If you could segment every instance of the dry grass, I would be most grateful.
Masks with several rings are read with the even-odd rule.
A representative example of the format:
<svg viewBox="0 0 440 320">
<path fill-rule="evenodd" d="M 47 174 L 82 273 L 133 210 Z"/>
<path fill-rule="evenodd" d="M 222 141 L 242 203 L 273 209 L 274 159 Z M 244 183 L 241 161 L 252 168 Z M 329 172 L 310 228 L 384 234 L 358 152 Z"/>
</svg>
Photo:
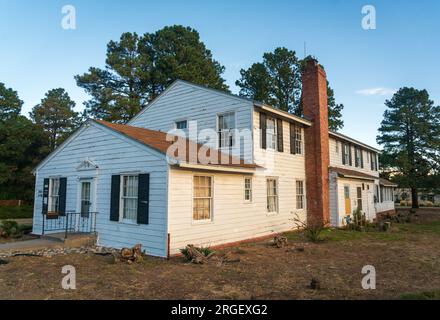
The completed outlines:
<svg viewBox="0 0 440 320">
<path fill-rule="evenodd" d="M 0 265 L 0 299 L 252 299 L 388 299 L 411 298 L 439 298 L 440 278 L 440 213 L 424 210 L 417 221 L 411 224 L 395 225 L 389 233 L 370 232 L 364 233 L 344 231 L 327 231 L 325 235 L 326 241 L 318 244 L 303 243 L 296 233 L 289 233 L 290 243 L 288 248 L 277 249 L 262 242 L 244 245 L 233 251 L 242 259 L 240 263 L 225 264 L 220 266 L 213 262 L 205 265 L 188 264 L 183 257 L 166 260 L 148 257 L 140 264 L 114 264 L 109 257 L 93 255 L 78 255 L 56 256 L 52 258 L 34 257 L 17 257 L 8 259 L 10 264 Z M 77 272 L 77 290 L 67 291 L 61 289 L 61 267 L 67 264 L 75 265 Z M 375 266 L 377 274 L 377 290 L 367 290 L 361 289 L 362 267 L 368 264 Z M 320 279 L 322 290 L 312 290 L 308 288 L 312 278 Z M 302 252 L 294 249 L 300 246 L 306 249 Z"/>
</svg>

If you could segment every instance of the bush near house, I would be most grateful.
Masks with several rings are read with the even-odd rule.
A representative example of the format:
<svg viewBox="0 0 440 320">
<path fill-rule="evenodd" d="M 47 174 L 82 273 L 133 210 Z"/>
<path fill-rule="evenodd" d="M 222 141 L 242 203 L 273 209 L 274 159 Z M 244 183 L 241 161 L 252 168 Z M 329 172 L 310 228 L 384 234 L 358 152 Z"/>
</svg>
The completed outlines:
<svg viewBox="0 0 440 320">
<path fill-rule="evenodd" d="M 33 207 L 29 205 L 24 205 L 20 206 L 16 206 L 14 207 L 6 206 L 0 206 L 0 220 L 7 219 L 23 219 L 32 218 L 33 216 Z"/>
</svg>

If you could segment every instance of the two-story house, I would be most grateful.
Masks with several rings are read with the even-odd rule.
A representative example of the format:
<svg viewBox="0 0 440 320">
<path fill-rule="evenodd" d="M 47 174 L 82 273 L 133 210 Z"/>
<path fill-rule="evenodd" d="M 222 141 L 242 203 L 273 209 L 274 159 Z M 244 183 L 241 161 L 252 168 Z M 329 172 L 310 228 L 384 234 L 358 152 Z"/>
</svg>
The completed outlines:
<svg viewBox="0 0 440 320">
<path fill-rule="evenodd" d="M 326 74 L 316 61 L 310 60 L 303 77 L 303 97 L 304 117 L 298 117 L 261 103 L 179 80 L 174 83 L 126 125 L 89 120 L 35 169 L 36 181 L 33 232 L 39 235 L 58 232 L 97 232 L 99 245 L 120 248 L 142 243 L 148 254 L 164 257 L 176 253 L 188 244 L 211 246 L 262 237 L 292 229 L 294 225 L 293 217 L 326 221 L 337 227 L 343 224 L 344 218 L 359 207 L 372 221 L 377 213 L 394 209 L 391 183 L 378 179 L 378 150 L 358 141 L 328 130 Z"/>
</svg>

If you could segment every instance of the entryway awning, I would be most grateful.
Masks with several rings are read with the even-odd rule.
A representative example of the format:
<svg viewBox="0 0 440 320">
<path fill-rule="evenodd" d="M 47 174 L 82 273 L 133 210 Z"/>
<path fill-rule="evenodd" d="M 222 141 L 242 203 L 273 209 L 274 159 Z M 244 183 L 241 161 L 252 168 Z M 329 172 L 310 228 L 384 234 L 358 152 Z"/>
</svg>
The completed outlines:
<svg viewBox="0 0 440 320">
<path fill-rule="evenodd" d="M 379 177 L 377 177 L 360 172 L 353 170 L 335 167 L 329 167 L 329 171 L 337 173 L 338 177 L 353 179 L 364 180 L 370 181 L 374 181 L 379 179 Z"/>
<path fill-rule="evenodd" d="M 385 179 L 381 178 L 379 179 L 379 183 L 381 186 L 388 187 L 398 187 L 398 185 L 397 184 Z"/>
</svg>

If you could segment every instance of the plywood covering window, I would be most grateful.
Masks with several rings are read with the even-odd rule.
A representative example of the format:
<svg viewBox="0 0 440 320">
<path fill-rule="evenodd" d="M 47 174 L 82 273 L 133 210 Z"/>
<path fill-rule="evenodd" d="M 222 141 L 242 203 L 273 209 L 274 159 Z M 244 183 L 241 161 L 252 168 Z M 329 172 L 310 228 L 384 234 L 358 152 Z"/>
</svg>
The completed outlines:
<svg viewBox="0 0 440 320">
<path fill-rule="evenodd" d="M 137 222 L 138 200 L 138 175 L 123 175 L 121 183 L 121 199 L 122 217 L 122 221 L 129 222 Z"/>
<path fill-rule="evenodd" d="M 295 150 L 296 154 L 302 154 L 303 146 L 302 132 L 301 127 L 296 127 L 295 130 Z"/>
<path fill-rule="evenodd" d="M 213 195 L 212 190 L 212 177 L 208 176 L 194 176 L 193 181 L 193 220 L 198 221 L 211 220 L 212 208 Z"/>
<path fill-rule="evenodd" d="M 277 213 L 278 211 L 278 182 L 276 178 L 267 178 L 267 209 L 268 213 Z"/>
<path fill-rule="evenodd" d="M 59 199 L 60 183 L 60 179 L 58 178 L 51 178 L 49 184 L 50 184 L 49 191 L 49 195 L 48 212 L 58 213 L 59 211 Z"/>
<path fill-rule="evenodd" d="M 304 182 L 302 181 L 296 181 L 296 208 L 299 209 L 304 209 Z"/>
<path fill-rule="evenodd" d="M 235 144 L 235 138 L 234 133 L 236 128 L 235 117 L 235 112 L 227 112 L 229 113 L 222 114 L 218 116 L 218 122 L 219 148 L 224 148 L 233 147 Z"/>
<path fill-rule="evenodd" d="M 244 180 L 244 198 L 245 202 L 251 202 L 252 200 L 252 178 L 246 177 Z"/>
<path fill-rule="evenodd" d="M 277 148 L 277 137 L 276 120 L 272 118 L 268 118 L 267 120 L 266 133 L 266 138 L 267 148 L 270 149 L 276 150 Z"/>
</svg>

